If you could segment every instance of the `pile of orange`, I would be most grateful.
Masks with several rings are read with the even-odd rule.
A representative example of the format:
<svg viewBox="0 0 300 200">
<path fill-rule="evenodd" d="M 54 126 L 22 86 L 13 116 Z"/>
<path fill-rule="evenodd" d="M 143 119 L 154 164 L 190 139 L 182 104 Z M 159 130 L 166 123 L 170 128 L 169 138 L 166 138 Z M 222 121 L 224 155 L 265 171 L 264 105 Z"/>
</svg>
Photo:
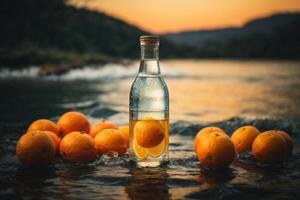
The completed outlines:
<svg viewBox="0 0 300 200">
<path fill-rule="evenodd" d="M 123 155 L 127 151 L 129 140 L 129 126 L 124 126 L 118 127 L 110 121 L 99 121 L 92 125 L 91 126 L 86 116 L 79 112 L 72 111 L 63 114 L 59 119 L 56 124 L 50 120 L 46 119 L 40 119 L 31 123 L 25 134 L 22 135 L 18 141 L 16 147 L 16 155 L 19 160 L 26 165 L 46 165 L 51 163 L 56 157 L 57 152 L 64 159 L 70 162 L 77 163 L 93 162 L 98 156 L 105 154 L 109 155 L 114 152 L 119 156 Z"/>
<path fill-rule="evenodd" d="M 243 126 L 234 131 L 230 139 L 223 130 L 217 127 L 207 127 L 200 130 L 196 135 L 194 141 L 194 148 L 199 161 L 203 166 L 215 169 L 223 169 L 229 166 L 234 161 L 236 153 L 241 154 L 248 152 L 252 152 L 253 157 L 258 160 L 266 162 L 282 161 L 288 156 L 292 154 L 293 148 L 293 141 L 289 134 L 283 131 L 270 130 L 261 133 L 258 129 L 252 126 Z"/>
<path fill-rule="evenodd" d="M 16 154 L 18 159 L 26 165 L 46 165 L 51 163 L 56 157 L 57 153 L 65 160 L 75 163 L 84 163 L 94 161 L 97 157 L 102 155 L 115 156 L 121 156 L 125 154 L 129 145 L 129 126 L 123 126 L 119 127 L 110 121 L 99 121 L 91 125 L 85 115 L 79 112 L 72 111 L 63 114 L 56 123 L 46 119 L 40 119 L 35 121 L 30 124 L 25 134 L 21 136 L 16 145 Z M 282 131 L 270 130 L 261 133 L 258 129 L 252 126 L 243 126 L 234 131 L 230 137 L 221 129 L 217 127 L 207 127 L 200 130 L 196 135 L 194 141 L 194 148 L 198 159 L 203 166 L 215 169 L 223 169 L 228 167 L 235 159 L 237 154 L 242 154 L 246 152 L 251 152 L 253 157 L 258 160 L 266 162 L 274 162 L 283 160 L 293 153 L 293 140 L 288 133 Z M 133 140 L 133 149 L 136 155 L 141 159 L 149 155 L 155 157 L 160 154 L 164 148 L 166 138 L 164 134 L 164 129 L 159 121 L 150 119 L 136 122 L 134 128 L 135 136 Z"/>
</svg>

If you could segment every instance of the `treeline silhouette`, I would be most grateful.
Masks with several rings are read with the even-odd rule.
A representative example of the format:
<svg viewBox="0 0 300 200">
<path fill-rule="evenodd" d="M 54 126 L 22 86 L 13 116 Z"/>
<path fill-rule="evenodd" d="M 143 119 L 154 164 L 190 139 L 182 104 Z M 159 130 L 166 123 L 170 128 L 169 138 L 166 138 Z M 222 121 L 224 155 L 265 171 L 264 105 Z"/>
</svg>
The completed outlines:
<svg viewBox="0 0 300 200">
<path fill-rule="evenodd" d="M 138 40 L 140 35 L 147 33 L 136 27 L 117 19 L 98 12 L 73 7 L 66 4 L 64 0 L 3 0 L 0 4 L 0 24 L 1 28 L 0 35 L 0 67 L 14 66 L 19 67 L 30 65 L 36 65 L 48 63 L 56 64 L 67 63 L 84 64 L 114 61 L 121 58 L 139 58 L 139 45 Z M 300 46 L 300 42 L 299 38 L 300 32 L 299 18 L 292 23 L 285 24 L 283 20 L 279 21 L 284 25 L 278 27 L 267 34 L 264 32 L 257 31 L 242 37 L 237 36 L 226 38 L 222 31 L 215 35 L 213 31 L 207 31 L 206 35 L 211 36 L 210 39 L 203 38 L 201 44 L 196 41 L 202 36 L 197 34 L 192 37 L 185 33 L 175 34 L 175 39 L 167 35 L 163 35 L 161 43 L 160 54 L 162 58 L 258 58 L 295 58 L 299 59 Z M 185 42 L 179 42 L 184 38 Z M 254 27 L 257 22 L 253 21 Z M 219 38 L 223 39 L 221 43 Z"/>
<path fill-rule="evenodd" d="M 67 6 L 63 0 L 6 0 L 1 2 L 0 11 L 0 20 L 1 24 L 0 39 L 0 67 L 11 66 L 20 66 L 36 64 L 70 62 L 80 63 L 93 62 L 104 62 L 113 60 L 116 58 L 138 58 L 139 54 L 139 36 L 147 33 L 135 27 L 117 19 L 98 12 Z M 161 54 L 164 57 L 173 57 L 187 54 L 184 48 L 167 41 L 162 41 Z"/>
</svg>

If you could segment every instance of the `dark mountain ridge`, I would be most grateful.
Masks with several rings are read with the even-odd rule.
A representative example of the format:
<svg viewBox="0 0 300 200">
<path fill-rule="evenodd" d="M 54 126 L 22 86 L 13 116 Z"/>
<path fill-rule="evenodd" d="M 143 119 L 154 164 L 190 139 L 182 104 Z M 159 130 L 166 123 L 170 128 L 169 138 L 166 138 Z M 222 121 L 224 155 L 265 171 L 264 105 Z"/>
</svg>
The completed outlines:
<svg viewBox="0 0 300 200">
<path fill-rule="evenodd" d="M 300 33 L 300 13 L 282 13 L 271 16 L 252 20 L 240 28 L 230 28 L 210 30 L 204 30 L 183 32 L 164 34 L 164 37 L 172 41 L 177 44 L 184 44 L 195 48 L 198 50 L 197 57 L 228 57 L 251 58 L 293 58 L 300 59 L 300 41 L 299 37 Z"/>
<path fill-rule="evenodd" d="M 255 33 L 268 34 L 272 34 L 275 29 L 284 26 L 288 24 L 295 23 L 299 22 L 300 18 L 300 13 L 288 13 L 284 14 L 277 14 L 272 16 L 261 18 L 255 19 L 248 22 L 243 26 L 239 28 L 234 28 L 234 27 L 219 29 L 206 30 L 188 31 L 176 33 L 167 33 L 163 35 L 173 41 L 173 42 L 192 45 L 200 45 L 195 43 L 195 41 L 202 43 L 208 40 L 213 39 L 218 41 L 227 40 L 233 38 L 239 38 L 247 36 Z"/>
</svg>

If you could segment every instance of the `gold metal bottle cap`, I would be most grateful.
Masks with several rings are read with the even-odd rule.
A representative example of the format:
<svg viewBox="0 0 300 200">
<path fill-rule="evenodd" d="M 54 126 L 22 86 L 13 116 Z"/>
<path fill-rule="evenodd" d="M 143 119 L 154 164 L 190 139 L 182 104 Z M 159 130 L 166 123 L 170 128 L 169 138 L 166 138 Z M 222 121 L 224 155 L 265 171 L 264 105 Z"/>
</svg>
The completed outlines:
<svg viewBox="0 0 300 200">
<path fill-rule="evenodd" d="M 140 36 L 140 44 L 143 45 L 159 45 L 159 36 L 153 35 L 142 35 L 144 36 Z"/>
</svg>

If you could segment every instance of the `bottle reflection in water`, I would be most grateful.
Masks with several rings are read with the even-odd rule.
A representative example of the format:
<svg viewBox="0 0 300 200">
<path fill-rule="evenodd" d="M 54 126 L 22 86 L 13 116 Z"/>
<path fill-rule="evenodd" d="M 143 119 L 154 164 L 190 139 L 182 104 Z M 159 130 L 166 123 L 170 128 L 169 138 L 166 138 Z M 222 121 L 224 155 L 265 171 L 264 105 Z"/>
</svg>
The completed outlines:
<svg viewBox="0 0 300 200">
<path fill-rule="evenodd" d="M 130 130 L 130 149 L 129 151 L 131 160 L 135 161 L 140 166 L 157 166 L 166 161 L 168 161 L 169 135 L 169 98 L 167 86 L 162 77 L 160 71 L 158 55 L 159 39 L 157 36 L 140 36 L 141 52 L 141 58 L 139 72 L 132 85 L 130 93 L 130 120 L 129 124 Z"/>
<path fill-rule="evenodd" d="M 171 194 L 169 193 L 169 189 L 167 184 L 168 176 L 167 172 L 165 168 L 133 168 L 129 170 L 128 184 L 125 190 L 127 193 L 129 198 L 135 200 L 139 200 L 139 199 L 143 200 L 164 199 L 170 199 Z"/>
</svg>

